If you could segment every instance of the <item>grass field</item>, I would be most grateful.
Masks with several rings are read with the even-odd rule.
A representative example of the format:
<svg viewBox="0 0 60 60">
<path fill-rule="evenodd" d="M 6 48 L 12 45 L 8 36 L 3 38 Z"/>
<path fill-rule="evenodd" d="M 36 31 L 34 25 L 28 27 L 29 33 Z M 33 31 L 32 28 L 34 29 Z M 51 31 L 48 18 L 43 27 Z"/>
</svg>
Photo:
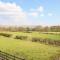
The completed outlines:
<svg viewBox="0 0 60 60">
<path fill-rule="evenodd" d="M 42 44 L 29 41 L 31 38 L 32 37 L 36 37 L 49 38 L 53 39 L 60 40 L 60 35 L 54 35 L 48 34 L 44 34 L 36 32 L 31 33 L 27 33 L 19 32 L 21 33 L 17 32 L 12 33 L 14 32 L 6 32 L 12 34 L 13 34 L 11 38 L 6 37 L 2 36 L 0 36 L 0 50 L 4 51 L 5 52 L 9 53 L 13 55 L 17 55 L 16 56 L 25 58 L 27 60 L 57 60 L 58 58 L 59 55 L 60 57 L 60 46 L 55 46 Z M 17 35 L 21 35 L 28 36 L 28 40 L 27 38 L 28 41 L 22 40 L 18 40 L 13 38 Z"/>
<path fill-rule="evenodd" d="M 12 36 L 20 35 L 24 36 L 28 36 L 28 38 L 35 37 L 45 38 L 49 38 L 55 40 L 60 40 L 60 34 L 55 34 L 55 31 L 54 34 L 45 34 L 37 32 L 28 33 L 24 32 L 6 32 L 12 34 L 14 35 Z M 59 33 L 60 33 L 60 32 L 59 31 Z"/>
</svg>

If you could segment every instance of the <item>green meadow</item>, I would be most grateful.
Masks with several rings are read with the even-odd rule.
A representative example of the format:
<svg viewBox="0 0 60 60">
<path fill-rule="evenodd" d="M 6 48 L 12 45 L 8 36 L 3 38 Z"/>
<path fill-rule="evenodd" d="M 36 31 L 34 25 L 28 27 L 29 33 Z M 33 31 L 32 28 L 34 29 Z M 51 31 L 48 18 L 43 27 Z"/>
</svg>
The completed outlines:
<svg viewBox="0 0 60 60">
<path fill-rule="evenodd" d="M 40 32 L 33 32 L 29 33 L 25 32 L 7 32 L 8 33 L 13 35 L 14 36 L 18 35 L 23 36 L 28 36 L 28 38 L 36 37 L 39 38 L 49 38 L 53 40 L 60 40 L 60 32 L 59 34 L 56 32 L 53 33 L 55 34 L 49 34 L 51 33 L 45 34 L 44 34 Z M 6 33 L 6 32 L 2 32 L 5 33 Z M 30 40 L 29 38 L 28 40 Z"/>
<path fill-rule="evenodd" d="M 44 34 L 37 32 L 28 33 L 24 32 L 1 32 L 4 33 L 8 33 L 13 35 L 10 37 L 8 37 L 0 36 L 0 50 L 8 53 L 16 56 L 25 58 L 27 60 L 58 60 L 56 59 L 60 58 L 60 46 L 47 45 L 36 42 L 34 42 L 30 41 L 32 37 L 39 37 L 44 38 L 48 38 L 56 40 L 60 40 L 60 35 L 58 34 Z M 16 35 L 21 36 L 28 36 L 28 38 L 26 39 L 21 40 L 19 39 L 14 39 Z"/>
</svg>

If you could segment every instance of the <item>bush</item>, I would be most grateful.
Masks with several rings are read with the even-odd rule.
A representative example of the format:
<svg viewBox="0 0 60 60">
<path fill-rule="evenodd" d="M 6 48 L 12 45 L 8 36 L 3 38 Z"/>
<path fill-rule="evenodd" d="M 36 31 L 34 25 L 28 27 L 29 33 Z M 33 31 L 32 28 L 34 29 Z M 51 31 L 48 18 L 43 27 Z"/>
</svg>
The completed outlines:
<svg viewBox="0 0 60 60">
<path fill-rule="evenodd" d="M 40 40 L 40 38 L 34 38 L 36 37 L 32 38 L 32 42 L 39 42 Z"/>
<path fill-rule="evenodd" d="M 32 33 L 32 31 L 24 31 L 24 33 Z"/>
<path fill-rule="evenodd" d="M 27 39 L 27 36 L 16 36 L 15 39 L 21 39 L 22 40 Z"/>
<path fill-rule="evenodd" d="M 0 36 L 11 37 L 11 34 L 1 33 L 0 32 Z"/>
<path fill-rule="evenodd" d="M 60 40 L 54 40 L 47 38 L 46 39 L 38 38 L 34 37 L 33 39 L 32 37 L 32 42 L 38 42 L 46 44 L 53 45 L 60 46 Z"/>
<path fill-rule="evenodd" d="M 32 37 L 32 42 L 35 42 L 46 43 L 47 40 L 42 38 L 38 38 L 34 37 L 33 39 Z"/>
</svg>

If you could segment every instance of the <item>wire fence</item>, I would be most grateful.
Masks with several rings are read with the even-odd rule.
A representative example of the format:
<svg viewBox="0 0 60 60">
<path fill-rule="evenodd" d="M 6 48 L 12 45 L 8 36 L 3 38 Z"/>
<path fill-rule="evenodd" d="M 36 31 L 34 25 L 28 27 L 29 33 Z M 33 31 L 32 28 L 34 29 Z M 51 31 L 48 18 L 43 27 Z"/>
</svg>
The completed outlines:
<svg viewBox="0 0 60 60">
<path fill-rule="evenodd" d="M 8 53 L 0 51 L 0 60 L 26 60 L 23 58 L 17 57 Z"/>
</svg>

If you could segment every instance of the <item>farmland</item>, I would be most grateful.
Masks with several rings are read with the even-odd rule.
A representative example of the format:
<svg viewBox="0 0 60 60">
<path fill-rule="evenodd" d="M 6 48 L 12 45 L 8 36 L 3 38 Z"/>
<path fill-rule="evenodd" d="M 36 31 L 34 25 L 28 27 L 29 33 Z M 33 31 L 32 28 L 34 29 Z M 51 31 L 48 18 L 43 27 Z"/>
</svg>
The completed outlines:
<svg viewBox="0 0 60 60">
<path fill-rule="evenodd" d="M 59 9 L 60 5 L 60 0 L 0 0 L 0 60 L 60 60 L 60 7 Z"/>
<path fill-rule="evenodd" d="M 41 33 L 41 32 L 31 32 L 31 33 L 27 33 L 27 32 L 7 32 L 8 34 L 12 34 L 14 38 L 16 35 L 20 35 L 20 36 L 28 36 L 28 38 L 31 38 L 32 37 L 50 38 L 50 39 L 60 40 L 60 32 L 52 32 L 53 34 L 51 34 L 51 32 L 48 32 L 48 34 L 45 33 Z M 2 32 L 2 33 L 6 33 L 6 32 Z M 1 33 L 1 32 L 0 32 Z"/>
<path fill-rule="evenodd" d="M 60 34 L 46 34 L 38 32 L 33 32 L 29 33 L 25 32 L 3 32 L 1 33 L 11 34 L 12 36 L 11 37 L 1 36 L 0 37 L 0 50 L 8 53 L 16 56 L 25 58 L 27 60 L 58 60 L 56 59 L 60 58 L 60 46 L 50 45 L 49 44 L 47 45 L 43 43 L 35 42 L 33 42 L 31 41 L 33 37 L 38 38 L 43 38 L 48 39 L 48 38 L 53 40 L 57 40 L 60 41 Z M 15 39 L 16 36 L 27 36 L 26 40 L 25 38 L 21 39 Z"/>
</svg>

